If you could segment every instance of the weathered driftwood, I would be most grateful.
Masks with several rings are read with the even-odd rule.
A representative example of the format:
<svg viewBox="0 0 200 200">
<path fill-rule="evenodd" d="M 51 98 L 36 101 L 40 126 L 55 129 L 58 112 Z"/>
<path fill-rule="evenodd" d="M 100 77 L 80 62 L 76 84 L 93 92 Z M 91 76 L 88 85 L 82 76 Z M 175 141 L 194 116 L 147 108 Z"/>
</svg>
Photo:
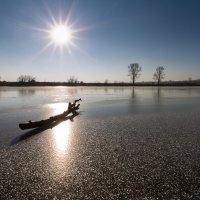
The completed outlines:
<svg viewBox="0 0 200 200">
<path fill-rule="evenodd" d="M 23 123 L 19 123 L 19 126 L 22 130 L 29 129 L 37 128 L 42 126 L 47 125 L 62 119 L 66 117 L 70 114 L 73 113 L 71 114 L 76 114 L 76 110 L 78 110 L 80 105 L 81 104 L 75 104 L 79 101 L 81 101 L 81 99 L 78 99 L 73 102 L 74 103 L 69 102 L 68 107 L 68 109 L 61 114 L 53 116 L 47 119 L 38 121 L 30 121 Z"/>
</svg>

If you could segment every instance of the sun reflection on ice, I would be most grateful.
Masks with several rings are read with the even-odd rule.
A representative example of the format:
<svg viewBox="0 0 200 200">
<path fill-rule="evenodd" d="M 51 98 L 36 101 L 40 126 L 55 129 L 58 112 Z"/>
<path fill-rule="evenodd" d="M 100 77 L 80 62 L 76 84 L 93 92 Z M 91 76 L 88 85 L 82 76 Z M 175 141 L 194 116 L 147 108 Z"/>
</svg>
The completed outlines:
<svg viewBox="0 0 200 200">
<path fill-rule="evenodd" d="M 67 120 L 62 122 L 53 128 L 53 138 L 54 144 L 56 148 L 56 152 L 57 152 L 59 156 L 64 155 L 66 154 L 69 146 L 70 140 L 71 130 L 71 126 L 70 121 Z M 49 107 L 53 110 L 52 115 L 57 115 L 62 113 L 67 110 L 68 104 L 64 103 L 57 103 L 53 104 L 49 104 Z"/>
<path fill-rule="evenodd" d="M 51 142 L 50 155 L 50 163 L 49 167 L 52 169 L 51 174 L 52 178 L 56 180 L 57 182 L 61 182 L 63 181 L 63 177 L 69 172 L 70 168 L 70 162 L 72 154 L 71 155 L 72 140 L 73 142 L 72 131 L 72 122 L 69 120 L 65 120 L 53 127 L 51 131 Z M 48 104 L 50 110 L 51 116 L 61 114 L 65 111 L 66 111 L 68 107 L 68 103 L 51 103 L 53 104 Z"/>
<path fill-rule="evenodd" d="M 70 140 L 70 125 L 69 121 L 65 121 L 67 122 L 62 122 L 62 123 L 55 127 L 54 127 L 53 131 L 53 135 L 55 142 L 56 147 L 58 152 L 60 153 L 58 154 L 65 154 L 67 149 L 68 149 Z"/>
<path fill-rule="evenodd" d="M 68 104 L 66 103 L 55 103 L 53 104 L 49 104 L 49 106 L 53 111 L 52 115 L 57 115 L 62 113 L 67 110 L 68 106 Z"/>
</svg>

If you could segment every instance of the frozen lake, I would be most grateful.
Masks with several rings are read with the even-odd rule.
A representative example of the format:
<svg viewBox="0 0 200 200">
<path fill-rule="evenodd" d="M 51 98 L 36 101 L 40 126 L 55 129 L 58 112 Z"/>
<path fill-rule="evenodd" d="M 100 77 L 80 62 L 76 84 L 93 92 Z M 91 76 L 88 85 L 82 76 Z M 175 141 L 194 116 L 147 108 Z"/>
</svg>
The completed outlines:
<svg viewBox="0 0 200 200">
<path fill-rule="evenodd" d="M 0 199 L 49 199 L 157 199 L 200 199 L 200 123 L 200 87 L 194 87 L 99 87 L 29 87 L 25 88 L 5 87 L 0 87 L 0 195 Z M 35 134 L 23 140 L 18 139 L 23 135 L 27 135 L 27 131 L 23 131 L 18 128 L 18 123 L 23 121 L 44 119 L 56 114 L 62 113 L 67 107 L 67 102 L 78 98 L 82 98 L 79 114 L 73 121 L 65 121 L 54 127 Z"/>
</svg>

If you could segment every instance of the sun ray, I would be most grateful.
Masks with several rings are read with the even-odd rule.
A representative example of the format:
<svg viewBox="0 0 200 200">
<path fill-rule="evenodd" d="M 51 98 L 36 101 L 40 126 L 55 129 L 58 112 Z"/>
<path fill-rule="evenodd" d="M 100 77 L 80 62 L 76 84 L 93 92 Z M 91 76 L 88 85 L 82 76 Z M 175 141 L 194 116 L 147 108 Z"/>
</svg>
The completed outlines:
<svg viewBox="0 0 200 200">
<path fill-rule="evenodd" d="M 52 13 L 52 12 L 49 7 L 45 1 L 43 1 L 45 9 L 46 9 L 48 14 L 50 18 L 52 23 L 55 24 L 56 24 L 56 20 L 53 14 Z"/>
<path fill-rule="evenodd" d="M 23 23 L 19 24 L 19 27 L 23 28 L 29 29 L 36 40 L 43 41 L 44 45 L 41 50 L 37 52 L 33 59 L 38 57 L 39 56 L 44 52 L 49 49 L 52 48 L 53 53 L 55 53 L 55 51 L 59 51 L 59 52 L 63 58 L 65 50 L 70 56 L 72 52 L 72 48 L 79 49 L 77 50 L 81 51 L 77 43 L 78 40 L 81 40 L 80 33 L 92 27 L 81 27 L 80 24 L 81 18 L 77 17 L 73 19 L 73 14 L 76 6 L 76 2 L 67 5 L 68 10 L 67 8 L 66 13 L 62 12 L 63 6 L 58 9 L 58 11 L 56 15 L 52 14 L 54 13 L 49 7 L 46 2 L 47 1 L 43 1 L 43 4 L 47 14 L 47 16 L 42 15 L 38 16 L 37 16 L 41 21 L 40 26 L 36 26 L 28 24 Z"/>
<path fill-rule="evenodd" d="M 52 46 L 52 42 L 47 43 L 39 52 L 38 52 L 34 55 L 33 56 L 31 59 L 31 61 L 35 60 L 39 57 L 48 49 Z"/>
</svg>

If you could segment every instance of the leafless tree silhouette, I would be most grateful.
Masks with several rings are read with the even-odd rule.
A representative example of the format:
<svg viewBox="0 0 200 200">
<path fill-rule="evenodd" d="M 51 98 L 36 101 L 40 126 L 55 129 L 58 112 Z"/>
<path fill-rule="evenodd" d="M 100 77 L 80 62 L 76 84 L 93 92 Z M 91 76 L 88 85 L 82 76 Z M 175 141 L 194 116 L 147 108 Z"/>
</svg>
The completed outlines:
<svg viewBox="0 0 200 200">
<path fill-rule="evenodd" d="M 68 83 L 73 84 L 77 84 L 78 83 L 78 79 L 73 76 L 70 76 L 69 80 L 68 78 Z"/>
<path fill-rule="evenodd" d="M 141 70 L 142 70 L 138 63 L 132 63 L 134 64 L 130 64 L 128 67 L 129 74 L 127 75 L 131 76 L 132 81 L 133 83 L 133 87 L 135 85 L 135 81 L 140 75 Z"/>
<path fill-rule="evenodd" d="M 36 81 L 36 77 L 34 77 L 30 75 L 20 75 L 17 80 L 19 80 L 17 81 L 23 83 L 26 82 L 30 82 L 28 83 L 32 82 L 35 82 Z"/>
<path fill-rule="evenodd" d="M 166 69 L 162 66 L 160 66 L 156 68 L 156 73 L 153 74 L 153 79 L 158 82 L 157 83 L 159 86 L 161 82 L 164 78 L 165 76 L 164 70 Z"/>
</svg>

